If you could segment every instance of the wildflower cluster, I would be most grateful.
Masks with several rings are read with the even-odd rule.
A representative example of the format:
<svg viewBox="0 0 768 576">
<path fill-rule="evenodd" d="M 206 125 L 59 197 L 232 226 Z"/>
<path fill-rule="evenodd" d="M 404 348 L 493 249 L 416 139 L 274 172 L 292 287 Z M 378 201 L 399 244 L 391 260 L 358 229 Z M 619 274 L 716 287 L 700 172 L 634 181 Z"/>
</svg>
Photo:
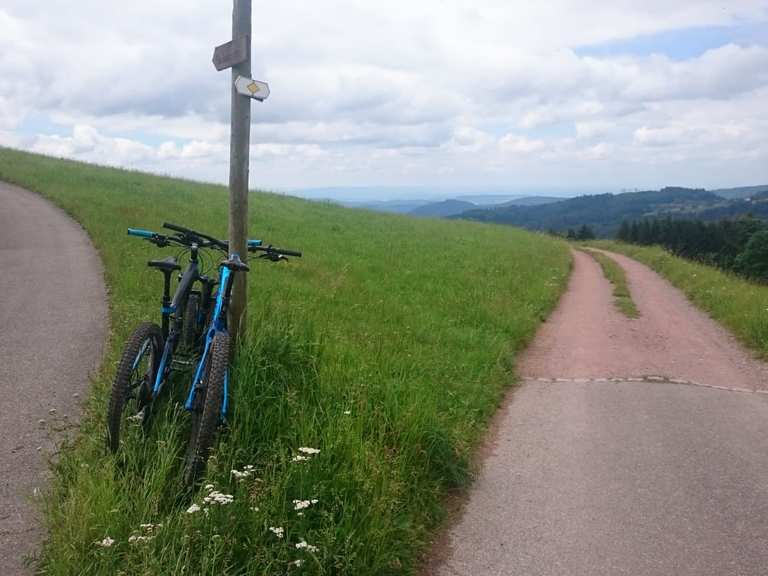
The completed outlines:
<svg viewBox="0 0 768 576">
<path fill-rule="evenodd" d="M 300 454 L 295 455 L 292 459 L 293 462 L 297 462 L 306 461 L 316 454 L 320 453 L 319 449 L 308 447 L 300 447 L 298 450 Z"/>
<path fill-rule="evenodd" d="M 233 469 L 231 471 L 232 476 L 239 480 L 247 478 L 251 476 L 255 471 L 255 467 L 252 465 L 246 465 L 242 471 Z"/>
<path fill-rule="evenodd" d="M 315 553 L 319 550 L 316 546 L 309 544 L 303 539 L 294 545 L 297 550 L 305 550 L 311 553 Z"/>
<path fill-rule="evenodd" d="M 294 506 L 294 510 L 302 510 L 308 508 L 312 505 L 317 503 L 319 501 L 316 499 L 306 500 L 302 500 L 294 499 L 293 502 Z"/>
<path fill-rule="evenodd" d="M 100 541 L 96 541 L 95 544 L 100 547 L 111 547 L 115 542 L 115 540 L 108 536 L 107 536 Z"/>
<path fill-rule="evenodd" d="M 155 524 L 145 523 L 140 525 L 140 530 L 129 536 L 128 541 L 129 544 L 139 544 L 148 542 L 155 537 L 157 529 L 162 527 L 162 523 Z"/>
<path fill-rule="evenodd" d="M 282 527 L 269 527 L 269 531 L 279 538 L 284 538 L 284 528 Z"/>
<path fill-rule="evenodd" d="M 223 506 L 232 503 L 234 499 L 233 495 L 220 492 L 216 490 L 214 484 L 207 484 L 203 489 L 207 491 L 207 495 L 203 497 L 203 504 L 202 506 L 196 503 L 191 504 L 186 511 L 187 514 L 194 514 L 202 510 L 208 516 L 210 506 L 217 505 Z"/>
<path fill-rule="evenodd" d="M 234 499 L 233 495 L 225 494 L 215 490 L 211 490 L 208 495 L 203 498 L 203 502 L 210 505 L 211 504 L 226 505 L 231 503 Z"/>
</svg>

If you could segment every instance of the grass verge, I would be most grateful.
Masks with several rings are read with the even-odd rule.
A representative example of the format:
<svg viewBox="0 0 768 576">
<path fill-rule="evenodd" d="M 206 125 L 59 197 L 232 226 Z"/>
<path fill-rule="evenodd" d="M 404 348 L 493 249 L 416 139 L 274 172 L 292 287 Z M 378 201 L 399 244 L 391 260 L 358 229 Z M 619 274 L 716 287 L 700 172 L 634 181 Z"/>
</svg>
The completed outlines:
<svg viewBox="0 0 768 576">
<path fill-rule="evenodd" d="M 621 253 L 644 263 L 663 276 L 671 283 L 685 293 L 692 302 L 731 331 L 740 341 L 753 350 L 763 359 L 768 359 L 768 286 L 750 282 L 742 278 L 706 265 L 679 258 L 659 247 L 636 246 L 612 241 L 589 242 L 596 247 Z"/>
<path fill-rule="evenodd" d="M 605 254 L 586 248 L 582 251 L 586 252 L 599 263 L 605 276 L 613 286 L 614 303 L 616 307 L 621 313 L 630 318 L 638 318 L 640 314 L 632 298 L 628 285 L 625 272 L 621 266 Z"/>
<path fill-rule="evenodd" d="M 209 464 L 206 482 L 234 498 L 227 504 L 181 491 L 180 462 L 187 418 L 169 395 L 148 437 L 128 436 L 121 459 L 104 453 L 104 417 L 107 391 L 124 341 L 139 321 L 157 318 L 162 279 L 144 264 L 162 251 L 145 242 L 125 236 L 128 225 L 156 229 L 165 219 L 220 236 L 227 232 L 227 190 L 222 187 L 81 164 L 0 148 L 0 178 L 33 189 L 62 207 L 85 227 L 102 257 L 110 299 L 111 335 L 103 369 L 95 381 L 76 442 L 62 449 L 45 502 L 49 534 L 39 565 L 44 574 L 293 574 L 298 560 L 304 574 L 386 575 L 411 573 L 443 513 L 442 496 L 468 482 L 470 454 L 513 377 L 514 358 L 556 303 L 567 281 L 571 257 L 562 241 L 501 226 L 415 219 L 356 210 L 264 193 L 250 195 L 251 235 L 304 252 L 304 258 L 281 266 L 255 261 L 249 274 L 249 335 L 233 362 L 233 411 L 229 427 Z M 252 475 L 239 480 L 231 471 L 254 466 Z M 107 548 L 96 544 L 109 535 L 115 542 Z M 301 447 L 321 450 L 312 456 L 299 452 Z"/>
</svg>

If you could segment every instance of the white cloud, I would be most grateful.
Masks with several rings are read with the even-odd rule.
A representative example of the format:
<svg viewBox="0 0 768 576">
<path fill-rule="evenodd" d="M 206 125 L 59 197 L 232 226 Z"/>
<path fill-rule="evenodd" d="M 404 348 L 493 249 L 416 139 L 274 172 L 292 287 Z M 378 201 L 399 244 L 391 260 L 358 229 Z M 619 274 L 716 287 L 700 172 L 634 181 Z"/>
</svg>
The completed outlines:
<svg viewBox="0 0 768 576">
<path fill-rule="evenodd" d="M 586 184 L 603 175 L 622 185 L 648 172 L 637 168 L 645 161 L 670 166 L 670 172 L 654 170 L 660 179 L 673 173 L 697 185 L 707 174 L 698 163 L 719 166 L 718 179 L 768 178 L 765 135 L 768 48 L 764 45 L 725 44 L 686 61 L 662 56 L 582 57 L 574 50 L 577 46 L 684 28 L 768 21 L 768 7 L 764 0 L 658 0 L 606 2 L 567 0 L 533 3 L 392 0 L 388 4 L 343 0 L 318 3 L 254 1 L 253 74 L 270 82 L 272 97 L 253 108 L 252 184 L 283 187 L 341 184 L 433 184 L 443 177 L 468 183 L 553 182 Z M 230 2 L 165 0 L 49 2 L 44 10 L 26 0 L 5 0 L 0 11 L 0 142 L 32 147 L 38 151 L 224 181 L 227 173 L 229 73 L 215 73 L 210 61 L 213 46 L 228 39 Z"/>
<path fill-rule="evenodd" d="M 540 151 L 546 147 L 545 141 L 526 138 L 527 137 L 512 134 L 508 134 L 499 139 L 499 147 L 502 152 L 517 154 L 528 154 L 539 151 Z"/>
</svg>

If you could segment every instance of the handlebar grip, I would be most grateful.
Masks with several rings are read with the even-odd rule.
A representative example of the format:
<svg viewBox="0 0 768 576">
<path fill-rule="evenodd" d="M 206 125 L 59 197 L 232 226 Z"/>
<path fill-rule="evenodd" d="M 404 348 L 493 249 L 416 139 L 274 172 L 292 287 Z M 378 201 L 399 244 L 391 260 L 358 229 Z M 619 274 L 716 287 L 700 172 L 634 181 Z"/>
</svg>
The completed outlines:
<svg viewBox="0 0 768 576">
<path fill-rule="evenodd" d="M 275 251 L 276 251 L 283 255 L 295 257 L 302 257 L 302 253 L 298 251 L 289 250 L 285 249 L 275 249 Z"/>
<path fill-rule="evenodd" d="M 257 239 L 251 239 L 247 240 L 247 245 L 248 249 L 258 247 L 262 245 L 262 241 Z"/>
<path fill-rule="evenodd" d="M 134 228 L 128 228 L 128 235 L 146 238 L 153 238 L 156 234 L 153 232 L 146 230 Z"/>
</svg>

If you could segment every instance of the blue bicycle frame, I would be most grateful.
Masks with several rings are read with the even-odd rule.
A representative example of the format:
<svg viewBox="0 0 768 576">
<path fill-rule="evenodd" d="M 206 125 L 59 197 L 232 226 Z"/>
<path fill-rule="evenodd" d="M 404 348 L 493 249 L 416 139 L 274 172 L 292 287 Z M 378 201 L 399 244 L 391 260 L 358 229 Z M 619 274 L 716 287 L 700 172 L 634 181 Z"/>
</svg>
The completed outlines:
<svg viewBox="0 0 768 576">
<path fill-rule="evenodd" d="M 219 285 L 213 315 L 206 333 L 204 346 L 185 405 L 187 411 L 193 411 L 195 396 L 203 377 L 203 373 L 210 351 L 211 345 L 216 334 L 222 332 L 227 333 L 225 302 L 229 295 L 233 272 L 227 266 L 220 265 Z M 224 419 L 226 415 L 228 402 L 228 389 L 229 371 L 228 368 L 225 372 L 221 413 L 221 418 Z M 238 255 L 234 254 L 230 258 L 234 258 Z"/>
</svg>

